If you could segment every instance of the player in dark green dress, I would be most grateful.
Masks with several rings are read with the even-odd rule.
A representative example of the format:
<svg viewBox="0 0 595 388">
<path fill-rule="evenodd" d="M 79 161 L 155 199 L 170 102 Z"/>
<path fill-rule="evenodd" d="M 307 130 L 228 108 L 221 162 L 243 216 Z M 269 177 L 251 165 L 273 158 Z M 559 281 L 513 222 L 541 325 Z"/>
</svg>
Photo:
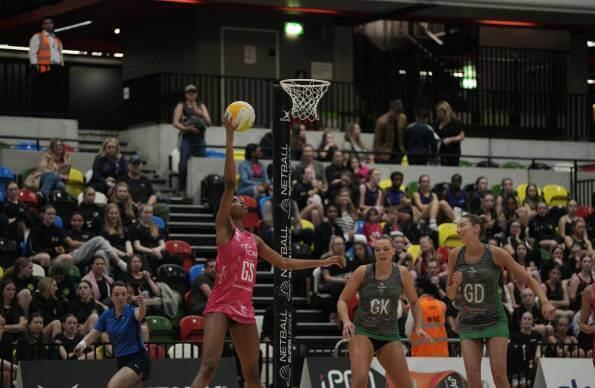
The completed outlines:
<svg viewBox="0 0 595 388">
<path fill-rule="evenodd" d="M 484 244 L 479 240 L 484 231 L 484 219 L 475 215 L 465 215 L 458 221 L 457 230 L 459 238 L 466 246 L 450 250 L 448 262 L 447 294 L 460 310 L 459 331 L 461 346 L 469 388 L 481 388 L 481 364 L 484 342 L 487 344 L 492 374 L 495 385 L 500 388 L 508 388 L 507 365 L 508 323 L 500 297 L 499 284 L 502 268 L 506 269 L 518 279 L 525 282 L 539 298 L 543 315 L 548 320 L 554 320 L 556 310 L 547 298 L 544 291 L 538 282 L 504 250 L 498 247 Z"/>
<path fill-rule="evenodd" d="M 399 337 L 397 310 L 401 294 L 404 294 L 414 312 L 416 333 L 428 341 L 432 340 L 421 327 L 421 310 L 416 307 L 418 297 L 410 274 L 407 269 L 392 262 L 395 252 L 390 236 L 384 236 L 376 241 L 374 249 L 376 259 L 375 263 L 361 266 L 354 272 L 345 287 L 337 304 L 337 312 L 343 324 L 343 336 L 349 339 L 349 354 L 351 369 L 351 388 L 367 388 L 369 370 L 374 354 L 393 382 L 400 388 L 413 388 L 405 356 Z M 360 301 L 356 313 L 355 324 L 349 319 L 348 302 L 359 290 Z"/>
</svg>

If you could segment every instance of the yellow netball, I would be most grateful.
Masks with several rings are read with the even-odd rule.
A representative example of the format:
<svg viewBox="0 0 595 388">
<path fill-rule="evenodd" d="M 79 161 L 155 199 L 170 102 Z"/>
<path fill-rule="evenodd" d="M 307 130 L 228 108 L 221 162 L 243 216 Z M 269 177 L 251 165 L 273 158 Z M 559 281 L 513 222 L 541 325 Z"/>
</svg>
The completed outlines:
<svg viewBox="0 0 595 388">
<path fill-rule="evenodd" d="M 236 126 L 236 131 L 244 131 L 249 129 L 253 126 L 255 119 L 255 112 L 252 106 L 248 102 L 242 101 L 235 101 L 226 108 L 225 115 L 226 118 L 230 118 L 233 125 Z"/>
</svg>

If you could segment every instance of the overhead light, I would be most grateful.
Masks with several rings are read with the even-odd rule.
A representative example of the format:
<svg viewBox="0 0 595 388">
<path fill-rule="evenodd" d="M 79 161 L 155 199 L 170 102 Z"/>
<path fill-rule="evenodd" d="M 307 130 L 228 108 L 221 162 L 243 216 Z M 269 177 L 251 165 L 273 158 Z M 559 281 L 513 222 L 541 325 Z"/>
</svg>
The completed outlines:
<svg viewBox="0 0 595 388">
<path fill-rule="evenodd" d="M 515 21 L 499 20 L 495 20 L 483 19 L 485 20 L 480 20 L 476 21 L 480 24 L 497 26 L 518 27 L 536 27 L 540 25 L 538 23 L 523 21 Z"/>
<path fill-rule="evenodd" d="M 0 44 L 0 49 L 4 50 L 19 51 L 29 51 L 29 48 L 24 46 L 16 46 L 4 44 Z"/>
<path fill-rule="evenodd" d="M 407 73 L 407 71 L 403 69 L 399 69 L 398 72 L 399 75 L 406 75 Z"/>
<path fill-rule="evenodd" d="M 91 20 L 87 20 L 82 22 L 70 25 L 65 26 L 63 27 L 57 28 L 53 31 L 57 32 L 60 32 L 74 29 L 78 28 L 92 24 L 92 22 Z"/>
<path fill-rule="evenodd" d="M 587 82 L 587 84 L 595 84 L 595 79 L 588 79 Z"/>
<path fill-rule="evenodd" d="M 457 71 L 453 73 L 453 77 L 458 78 L 463 78 L 464 75 L 463 72 Z"/>
<path fill-rule="evenodd" d="M 199 4 L 203 2 L 202 0 L 157 0 L 155 1 L 162 2 L 174 3 L 187 4 Z"/>
<path fill-rule="evenodd" d="M 101 52 L 94 51 L 96 52 L 91 52 L 91 56 L 103 56 L 103 53 Z"/>
<path fill-rule="evenodd" d="M 274 9 L 291 13 L 302 13 L 319 14 L 334 15 L 338 15 L 342 12 L 331 9 L 315 8 L 293 7 L 281 6 Z"/>
<path fill-rule="evenodd" d="M 303 26 L 301 23 L 293 22 L 286 22 L 284 26 L 284 28 L 285 36 L 289 38 L 296 38 L 302 35 L 303 35 L 304 31 Z"/>
<path fill-rule="evenodd" d="M 116 58 L 120 58 L 124 57 L 124 54 L 119 52 L 117 52 L 112 55 Z"/>
<path fill-rule="evenodd" d="M 594 47 L 595 47 L 595 41 L 589 41 L 591 40 L 587 41 L 587 47 L 591 48 Z"/>
<path fill-rule="evenodd" d="M 63 49 L 63 54 L 77 55 L 81 55 L 82 53 L 81 51 L 77 50 L 73 50 Z"/>
<path fill-rule="evenodd" d="M 115 35 L 119 35 L 121 31 L 120 28 L 116 27 L 117 28 L 114 28 L 113 32 Z"/>
</svg>

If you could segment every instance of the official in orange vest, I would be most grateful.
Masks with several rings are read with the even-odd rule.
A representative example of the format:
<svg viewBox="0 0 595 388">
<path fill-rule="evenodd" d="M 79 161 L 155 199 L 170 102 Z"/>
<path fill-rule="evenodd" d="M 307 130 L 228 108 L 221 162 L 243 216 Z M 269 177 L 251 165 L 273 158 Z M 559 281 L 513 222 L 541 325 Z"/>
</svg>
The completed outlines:
<svg viewBox="0 0 595 388">
<path fill-rule="evenodd" d="M 45 73 L 50 71 L 53 66 L 63 66 L 64 64 L 61 40 L 54 34 L 54 24 L 52 18 L 44 18 L 42 24 L 42 31 L 32 36 L 30 40 L 29 51 L 30 64 L 35 67 L 39 73 Z"/>
<path fill-rule="evenodd" d="M 434 340 L 430 343 L 425 342 L 416 335 L 414 331 L 410 334 L 411 352 L 412 356 L 437 357 L 449 357 L 446 327 L 446 311 L 447 307 L 445 303 L 438 299 L 439 295 L 437 287 L 427 278 L 417 278 L 416 283 L 417 292 L 420 296 L 418 301 L 418 305 L 422 313 L 422 329 Z"/>
</svg>

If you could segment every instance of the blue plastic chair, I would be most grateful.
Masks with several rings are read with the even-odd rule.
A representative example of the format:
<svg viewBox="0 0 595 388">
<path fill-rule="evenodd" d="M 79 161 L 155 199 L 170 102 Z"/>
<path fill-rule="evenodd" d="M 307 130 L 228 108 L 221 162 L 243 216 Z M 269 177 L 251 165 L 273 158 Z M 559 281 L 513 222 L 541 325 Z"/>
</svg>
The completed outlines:
<svg viewBox="0 0 595 388">
<path fill-rule="evenodd" d="M 205 268 L 204 264 L 195 264 L 190 268 L 189 272 L 190 284 L 192 284 L 195 279 L 203 273 Z"/>
<path fill-rule="evenodd" d="M 166 228 L 165 222 L 163 219 L 157 216 L 152 216 L 152 219 L 153 223 L 157 225 L 160 231 L 165 231 L 165 226 Z"/>
<path fill-rule="evenodd" d="M 16 150 L 29 151 L 38 151 L 39 147 L 36 142 L 29 141 L 26 141 L 15 144 L 15 148 Z"/>
<path fill-rule="evenodd" d="M 206 154 L 207 158 L 224 159 L 225 157 L 225 153 L 223 152 L 218 151 L 210 149 L 207 149 L 207 150 Z"/>
<path fill-rule="evenodd" d="M 355 222 L 355 234 L 361 234 L 365 233 L 363 231 L 365 222 L 363 220 L 359 220 Z"/>
<path fill-rule="evenodd" d="M 0 169 L 0 202 L 4 202 L 4 201 L 6 197 L 6 186 L 8 182 L 17 180 L 14 171 L 7 167 L 1 166 Z"/>
<path fill-rule="evenodd" d="M 54 224 L 60 228 L 63 228 L 64 226 L 62 218 L 60 216 L 56 215 L 55 219 Z"/>
</svg>

